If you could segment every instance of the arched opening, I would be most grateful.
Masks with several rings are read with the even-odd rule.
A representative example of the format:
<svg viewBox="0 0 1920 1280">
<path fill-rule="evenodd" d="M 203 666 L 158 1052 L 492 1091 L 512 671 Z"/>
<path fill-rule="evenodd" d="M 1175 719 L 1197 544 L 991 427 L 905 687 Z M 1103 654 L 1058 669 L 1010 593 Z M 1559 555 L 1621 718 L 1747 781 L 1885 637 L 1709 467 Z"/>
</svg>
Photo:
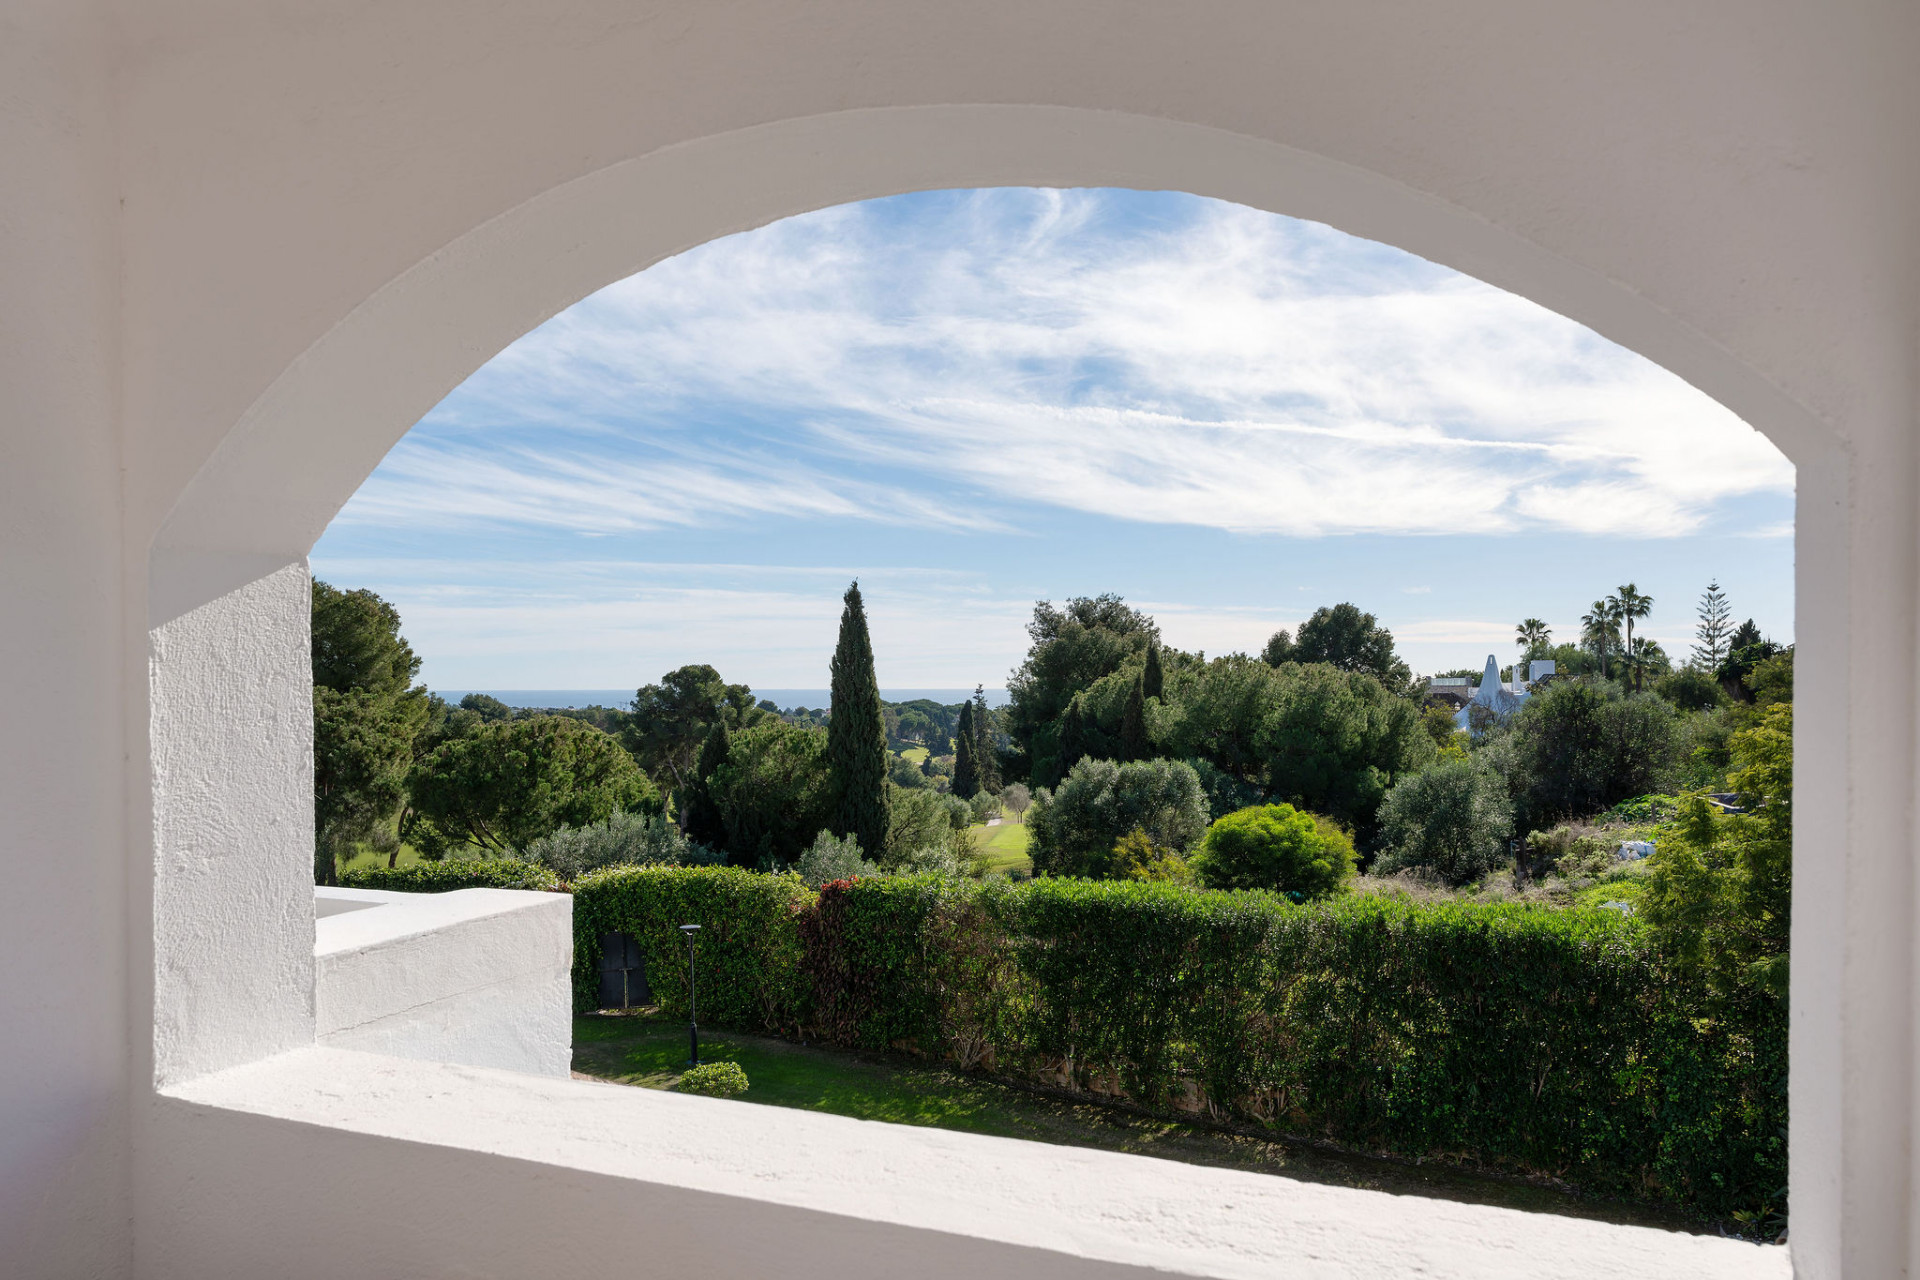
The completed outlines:
<svg viewBox="0 0 1920 1280">
<path fill-rule="evenodd" d="M 1629 294 L 1540 253 L 1524 242 L 1370 176 L 1241 138 L 1119 117 L 1008 109 L 859 113 L 730 136 L 584 178 L 475 231 L 373 297 L 292 367 L 226 440 L 169 519 L 151 562 L 157 820 L 164 837 L 156 913 L 160 1077 L 165 1081 L 301 1043 L 303 1011 L 288 1005 L 263 1037 L 257 1004 L 240 1025 L 241 994 L 264 988 L 224 963 L 182 964 L 208 954 L 207 918 L 191 899 L 208 888 L 167 868 L 166 838 L 271 787 L 273 776 L 298 776 L 302 760 L 293 714 L 264 729 L 217 731 L 195 713 L 217 681 L 252 666 L 264 702 L 297 703 L 305 577 L 295 566 L 336 510 L 405 429 L 492 351 L 593 288 L 715 234 L 851 198 L 923 187 L 1033 183 L 1181 188 L 1322 220 L 1456 266 L 1573 317 L 1693 379 L 1774 439 L 1800 467 L 1803 563 L 1835 532 L 1818 524 L 1843 494 L 1833 446 L 1797 409 L 1721 353 Z M 281 978 L 301 972 L 305 940 L 289 934 L 307 870 L 297 804 L 269 813 L 250 807 L 274 833 L 275 859 L 250 885 L 260 916 L 283 926 L 240 941 L 265 942 Z M 174 781 L 247 752 L 259 739 L 285 749 L 196 792 Z M 1842 637 L 1802 627 L 1809 669 Z M 1842 587 L 1800 580 L 1802 616 Z M 1813 716 L 1798 732 L 1837 734 L 1837 723 Z M 1824 779 L 1808 777 L 1801 785 L 1816 809 Z"/>
</svg>

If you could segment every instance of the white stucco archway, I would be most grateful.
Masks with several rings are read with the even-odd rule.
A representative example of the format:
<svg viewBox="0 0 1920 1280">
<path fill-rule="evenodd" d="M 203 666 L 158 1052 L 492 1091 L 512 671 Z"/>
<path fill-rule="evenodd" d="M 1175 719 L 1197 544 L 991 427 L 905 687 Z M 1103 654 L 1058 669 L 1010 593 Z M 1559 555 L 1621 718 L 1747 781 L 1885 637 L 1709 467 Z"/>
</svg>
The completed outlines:
<svg viewBox="0 0 1920 1280">
<path fill-rule="evenodd" d="M 301 355 L 248 411 L 190 483 L 156 538 L 151 564 L 157 773 L 231 779 L 214 791 L 156 789 L 157 825 L 203 831 L 246 813 L 275 833 L 275 872 L 231 886 L 261 925 L 246 939 L 207 925 L 232 913 L 193 875 L 178 894 L 164 872 L 156 885 L 157 1077 L 165 1085 L 311 1041 L 311 1010 L 297 1001 L 309 939 L 284 923 L 307 902 L 311 825 L 276 780 L 300 773 L 304 702 L 271 726 L 234 729 L 219 687 L 246 671 L 252 702 L 304 697 L 305 554 L 339 508 L 409 426 L 498 349 L 591 291 L 705 240 L 813 208 L 914 189 L 1011 185 L 1176 188 L 1321 221 L 1411 250 L 1546 304 L 1661 362 L 1716 395 L 1773 438 L 1801 468 L 1802 563 L 1822 565 L 1847 554 L 1830 514 L 1846 506 L 1846 449 L 1836 434 L 1727 352 L 1637 295 L 1478 218 L 1373 174 L 1261 140 L 1138 116 L 1050 107 L 973 106 L 870 110 L 799 119 L 694 141 L 578 177 L 480 225 L 382 287 Z M 1797 968 L 1796 1065 L 1830 1056 L 1839 992 L 1818 985 L 1845 965 L 1834 938 L 1815 931 Z M 1825 672 L 1844 666 L 1845 633 L 1818 620 L 1845 616 L 1843 577 L 1803 574 L 1798 584 L 1803 687 L 1816 697 Z M 1840 1158 L 1830 1090 L 1796 1091 L 1795 1177 L 1809 1203 Z M 1806 709 L 1798 732 L 1816 742 L 1843 733 L 1845 716 Z M 1838 803 L 1817 767 L 1803 771 L 1802 804 L 1813 814 Z M 1818 919 L 1820 870 L 1798 910 Z M 1815 846 L 1801 857 L 1823 869 L 1834 851 Z M 283 800 L 261 809 L 262 790 Z"/>
<path fill-rule="evenodd" d="M 1126 7 L 1095 0 L 775 0 L 341 4 L 334 0 L 155 0 L 136 6 L 0 1 L 0 617 L 0 848 L 12 879 L 0 907 L 0 1258 L 25 1275 L 548 1274 L 621 1268 L 791 1274 L 1117 1274 L 1127 1265 L 1211 1274 L 1500 1274 L 1658 1274 L 1683 1273 L 1687 1258 L 1608 1254 L 1599 1236 L 1538 1222 L 1517 1235 L 1424 1201 L 1355 1210 L 1335 1196 L 1287 1202 L 1213 1174 L 1091 1161 L 1007 1166 L 997 1201 L 964 1179 L 981 1148 L 825 1126 L 703 1133 L 676 1109 L 585 1100 L 584 1085 L 504 1093 L 473 1074 L 313 1056 L 304 551 L 406 425 L 511 338 L 591 290 L 687 245 L 805 209 L 920 187 L 1009 184 L 1175 187 L 1314 219 L 1409 249 L 1557 309 L 1680 374 L 1770 435 L 1796 463 L 1800 770 L 1793 984 L 1793 1265 L 1799 1276 L 1864 1280 L 1920 1272 L 1914 804 L 1920 669 L 1920 235 L 1920 9 L 1876 0 L 1624 0 L 1607 6 L 1250 0 Z"/>
</svg>

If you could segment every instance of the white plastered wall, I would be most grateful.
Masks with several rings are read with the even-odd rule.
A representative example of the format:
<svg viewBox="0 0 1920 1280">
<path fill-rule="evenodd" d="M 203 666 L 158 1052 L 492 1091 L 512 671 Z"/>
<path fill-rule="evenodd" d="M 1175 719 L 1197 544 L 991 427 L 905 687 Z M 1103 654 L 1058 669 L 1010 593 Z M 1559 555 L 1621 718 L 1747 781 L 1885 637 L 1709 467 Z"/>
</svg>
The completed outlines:
<svg viewBox="0 0 1920 1280">
<path fill-rule="evenodd" d="M 511 1258 L 533 1230 L 545 1256 L 601 1268 L 633 1255 L 503 1214 L 516 1187 L 570 1223 L 588 1199 L 574 1181 L 450 1149 L 415 1155 L 485 1191 L 423 1218 L 353 1190 L 400 1153 L 395 1140 L 280 1118 L 269 1136 L 206 1104 L 155 1100 L 154 1081 L 189 1089 L 200 1073 L 312 1040 L 310 935 L 282 931 L 301 862 L 303 554 L 335 510 L 408 424 L 512 337 L 595 287 L 699 241 L 810 207 L 919 187 L 1019 183 L 1176 187 L 1309 217 L 1401 245 L 1538 300 L 1671 367 L 1766 431 L 1799 465 L 1800 796 L 1793 1086 L 1795 1261 L 1803 1276 L 1888 1277 L 1912 1267 L 1914 626 L 1915 18 L 1910 7 L 1864 3 L 1372 4 L 829 3 L 418 5 L 154 2 L 99 10 L 5 0 L 0 104 L 1 584 L 11 625 L 3 633 L 10 752 L 0 783 L 0 850 L 37 891 L 0 905 L 17 1043 L 0 1097 L 4 1246 L 51 1273 L 219 1274 L 241 1268 L 211 1214 L 222 1188 L 254 1205 L 252 1242 L 327 1274 L 326 1241 L 354 1230 L 377 1258 Z M 742 1239 L 777 1230 L 781 1215 L 738 1196 L 693 1216 Z M 211 699 L 231 674 L 266 700 L 233 724 Z M 950 1239 L 912 1246 L 932 1270 L 966 1256 Z M 262 960 L 289 983 L 258 983 Z"/>
</svg>

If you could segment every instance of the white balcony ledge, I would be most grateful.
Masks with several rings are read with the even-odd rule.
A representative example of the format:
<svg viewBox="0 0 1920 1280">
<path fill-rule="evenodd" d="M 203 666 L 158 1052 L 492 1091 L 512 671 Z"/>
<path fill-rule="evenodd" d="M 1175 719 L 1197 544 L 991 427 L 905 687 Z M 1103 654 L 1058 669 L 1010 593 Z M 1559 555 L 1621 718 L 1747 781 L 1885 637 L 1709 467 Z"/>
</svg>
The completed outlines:
<svg viewBox="0 0 1920 1280">
<path fill-rule="evenodd" d="M 685 1263 L 705 1274 L 857 1277 L 1112 1274 L 1123 1268 L 1215 1277 L 1443 1278 L 1785 1280 L 1792 1272 L 1786 1249 L 1521 1211 L 1333 1187 L 1135 1156 L 902 1126 L 617 1086 L 314 1047 L 216 1073 L 165 1091 L 162 1123 L 194 1158 L 201 1198 L 224 1205 L 201 1229 L 221 1233 L 236 1262 L 248 1258 L 244 1221 L 276 1201 L 278 1171 L 312 1145 L 322 1158 L 365 1171 L 346 1201 L 404 1193 L 416 1216 L 398 1227 L 325 1204 L 304 1208 L 303 1229 L 327 1236 L 331 1273 L 565 1274 L 587 1235 L 602 1259 L 630 1240 L 637 1271 L 659 1275 Z"/>
<path fill-rule="evenodd" d="M 315 1039 L 322 1046 L 567 1078 L 571 1059 L 571 899 L 569 895 L 498 889 L 471 889 L 431 894 L 321 887 L 315 891 Z"/>
</svg>

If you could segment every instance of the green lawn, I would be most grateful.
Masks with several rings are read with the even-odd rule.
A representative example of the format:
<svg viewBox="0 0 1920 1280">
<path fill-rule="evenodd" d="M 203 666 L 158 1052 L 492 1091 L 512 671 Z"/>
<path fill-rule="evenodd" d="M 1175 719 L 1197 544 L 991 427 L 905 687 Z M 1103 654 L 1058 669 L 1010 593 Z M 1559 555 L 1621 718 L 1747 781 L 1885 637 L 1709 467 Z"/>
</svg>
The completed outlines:
<svg viewBox="0 0 1920 1280">
<path fill-rule="evenodd" d="M 337 864 L 338 871 L 342 874 L 352 870 L 374 867 L 387 867 L 389 854 L 384 852 L 376 852 L 361 846 L 353 857 L 340 859 Z M 395 866 L 409 866 L 421 861 L 418 852 L 409 844 L 401 843 Z"/>
<path fill-rule="evenodd" d="M 916 765 L 923 765 L 929 754 L 929 748 L 922 746 L 917 746 L 904 749 L 899 754 Z"/>
<path fill-rule="evenodd" d="M 1004 821 L 998 826 L 974 825 L 971 830 L 985 859 L 987 871 L 1031 873 L 1032 863 L 1028 853 L 1029 831 L 1025 824 Z"/>
<path fill-rule="evenodd" d="M 892 1056 L 844 1053 L 732 1032 L 702 1031 L 702 1060 L 738 1062 L 751 1082 L 742 1102 L 812 1110 L 849 1117 L 1132 1153 L 1196 1164 L 1278 1174 L 1304 1181 L 1480 1203 L 1684 1230 L 1691 1224 L 1654 1210 L 1577 1198 L 1549 1188 L 1474 1176 L 1438 1166 L 1405 1164 L 1143 1117 Z M 573 1071 L 581 1076 L 655 1089 L 670 1088 L 687 1063 L 688 1043 L 685 1025 L 641 1014 L 608 1013 L 575 1017 Z"/>
</svg>

